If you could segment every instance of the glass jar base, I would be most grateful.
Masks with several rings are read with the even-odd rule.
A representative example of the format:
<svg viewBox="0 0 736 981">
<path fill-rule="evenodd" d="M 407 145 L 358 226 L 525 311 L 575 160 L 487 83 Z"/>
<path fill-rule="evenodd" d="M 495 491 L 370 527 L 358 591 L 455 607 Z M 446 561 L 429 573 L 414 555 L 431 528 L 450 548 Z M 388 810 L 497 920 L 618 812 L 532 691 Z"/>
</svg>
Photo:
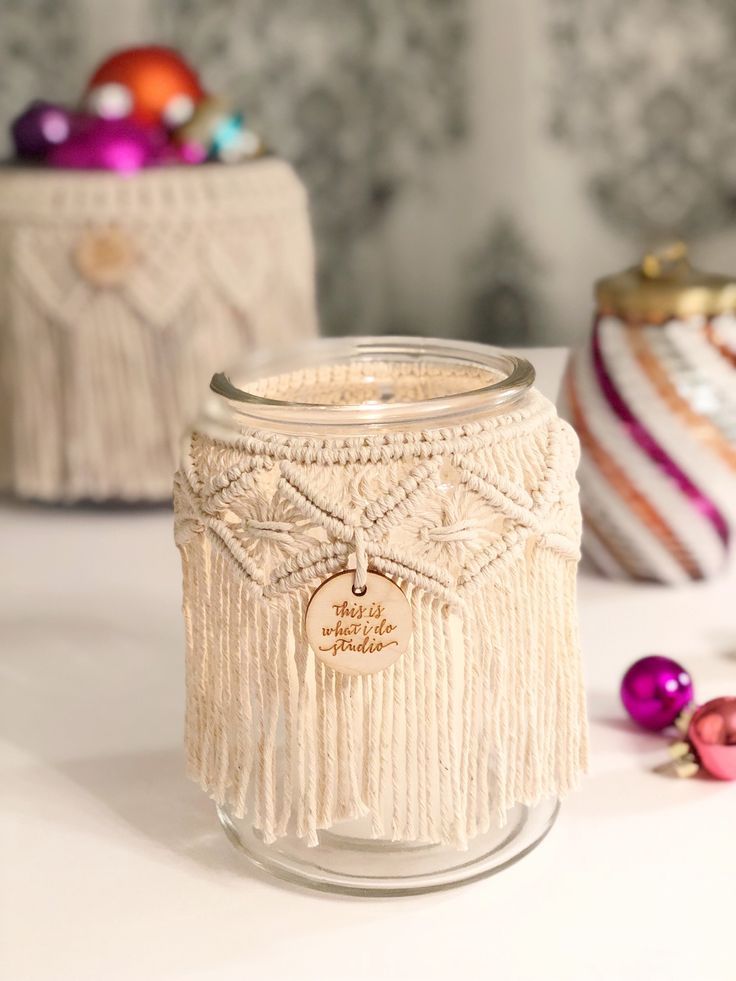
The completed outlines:
<svg viewBox="0 0 736 981">
<path fill-rule="evenodd" d="M 319 832 L 319 847 L 312 848 L 292 834 L 267 845 L 246 819 L 232 818 L 225 807 L 217 807 L 218 817 L 229 839 L 258 868 L 293 883 L 324 891 L 364 895 L 407 895 L 440 890 L 488 876 L 509 866 L 530 852 L 549 832 L 559 812 L 559 801 L 551 799 L 530 807 L 518 805 L 509 812 L 507 823 L 472 839 L 467 850 L 462 852 L 447 846 L 403 843 L 357 836 L 335 829 Z"/>
</svg>

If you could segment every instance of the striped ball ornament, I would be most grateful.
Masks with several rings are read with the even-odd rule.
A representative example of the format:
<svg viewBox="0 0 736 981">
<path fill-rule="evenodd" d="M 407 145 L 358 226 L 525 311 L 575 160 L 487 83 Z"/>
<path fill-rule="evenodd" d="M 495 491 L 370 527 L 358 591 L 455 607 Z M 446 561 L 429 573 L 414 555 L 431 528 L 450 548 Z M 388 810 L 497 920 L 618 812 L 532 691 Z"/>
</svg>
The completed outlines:
<svg viewBox="0 0 736 981">
<path fill-rule="evenodd" d="M 644 319 L 604 309 L 599 294 L 599 310 L 588 342 L 571 356 L 560 393 L 561 411 L 579 432 L 582 450 L 579 478 L 584 519 L 583 550 L 605 575 L 677 584 L 718 574 L 727 560 L 736 512 L 736 316 L 729 312 L 656 317 L 651 313 Z"/>
</svg>

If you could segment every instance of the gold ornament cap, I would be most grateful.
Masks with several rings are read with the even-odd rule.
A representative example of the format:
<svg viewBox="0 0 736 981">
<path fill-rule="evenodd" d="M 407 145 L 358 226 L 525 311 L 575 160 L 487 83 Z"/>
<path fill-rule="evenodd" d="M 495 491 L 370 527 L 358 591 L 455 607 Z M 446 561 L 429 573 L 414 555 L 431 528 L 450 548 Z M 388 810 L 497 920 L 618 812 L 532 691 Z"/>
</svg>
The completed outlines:
<svg viewBox="0 0 736 981">
<path fill-rule="evenodd" d="M 736 279 L 723 275 L 706 273 L 691 267 L 685 244 L 678 242 L 662 250 L 645 255 L 640 265 L 597 281 L 595 285 L 595 297 L 599 313 L 616 315 L 627 321 L 657 323 L 673 318 L 682 319 L 698 315 L 710 317 L 736 310 Z"/>
</svg>

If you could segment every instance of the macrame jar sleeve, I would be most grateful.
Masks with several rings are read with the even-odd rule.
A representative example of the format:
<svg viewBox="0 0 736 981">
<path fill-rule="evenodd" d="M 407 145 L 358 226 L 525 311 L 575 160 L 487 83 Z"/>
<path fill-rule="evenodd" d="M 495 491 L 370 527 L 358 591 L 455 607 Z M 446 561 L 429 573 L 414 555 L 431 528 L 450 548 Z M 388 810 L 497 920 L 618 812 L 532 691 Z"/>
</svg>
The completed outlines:
<svg viewBox="0 0 736 981">
<path fill-rule="evenodd" d="M 416 427 L 351 436 L 298 436 L 243 427 L 227 436 L 200 426 L 191 435 L 175 485 L 176 539 L 182 557 L 187 656 L 186 744 L 189 770 L 205 791 L 237 817 L 247 816 L 267 843 L 290 833 L 317 845 L 319 831 L 348 820 L 368 817 L 375 838 L 465 846 L 516 805 L 566 795 L 586 765 L 587 739 L 575 602 L 580 526 L 576 483 L 577 439 L 546 399 L 533 389 L 520 406 L 462 425 L 432 429 Z M 355 567 L 357 561 L 391 578 L 406 594 L 414 627 L 408 651 L 387 669 L 363 676 L 339 673 L 315 657 L 305 634 L 305 610 L 313 593 L 328 576 Z M 258 395 L 307 402 L 354 402 L 361 399 L 360 369 L 349 364 L 293 372 L 259 382 Z M 378 385 L 383 370 L 401 399 L 426 398 L 457 389 L 457 371 L 420 363 L 371 366 Z M 467 367 L 464 387 L 479 383 Z"/>
</svg>

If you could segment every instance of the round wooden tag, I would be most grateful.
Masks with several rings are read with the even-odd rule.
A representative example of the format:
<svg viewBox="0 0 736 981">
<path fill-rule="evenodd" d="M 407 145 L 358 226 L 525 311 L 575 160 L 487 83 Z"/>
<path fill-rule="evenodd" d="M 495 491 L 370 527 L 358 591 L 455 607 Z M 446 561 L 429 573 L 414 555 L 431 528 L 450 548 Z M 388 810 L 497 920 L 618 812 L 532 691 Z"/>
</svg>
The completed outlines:
<svg viewBox="0 0 736 981">
<path fill-rule="evenodd" d="M 407 649 L 412 634 L 412 618 L 410 606 L 401 588 L 384 575 L 368 571 L 365 592 L 362 596 L 353 594 L 355 573 L 351 570 L 336 574 L 320 585 L 313 595 L 307 608 L 305 622 L 308 641 L 316 656 L 323 662 L 338 671 L 349 674 L 368 674 L 383 670 L 396 661 Z"/>
</svg>

